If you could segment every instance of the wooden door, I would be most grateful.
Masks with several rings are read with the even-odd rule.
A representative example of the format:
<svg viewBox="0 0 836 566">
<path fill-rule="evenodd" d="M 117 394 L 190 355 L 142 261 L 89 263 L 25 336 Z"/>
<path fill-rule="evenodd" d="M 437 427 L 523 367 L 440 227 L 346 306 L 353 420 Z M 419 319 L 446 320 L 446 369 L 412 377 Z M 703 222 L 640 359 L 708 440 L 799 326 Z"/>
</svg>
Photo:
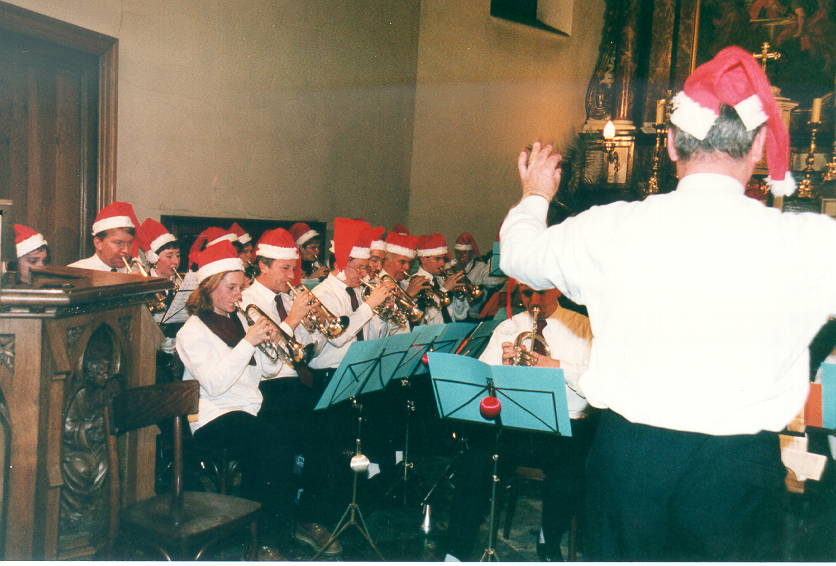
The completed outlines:
<svg viewBox="0 0 836 566">
<path fill-rule="evenodd" d="M 114 200 L 115 166 L 115 86 L 116 40 L 0 2 L 0 199 L 12 199 L 14 221 L 42 232 L 50 244 L 51 263 L 64 265 L 92 254 L 91 225 L 99 209 Z"/>
</svg>

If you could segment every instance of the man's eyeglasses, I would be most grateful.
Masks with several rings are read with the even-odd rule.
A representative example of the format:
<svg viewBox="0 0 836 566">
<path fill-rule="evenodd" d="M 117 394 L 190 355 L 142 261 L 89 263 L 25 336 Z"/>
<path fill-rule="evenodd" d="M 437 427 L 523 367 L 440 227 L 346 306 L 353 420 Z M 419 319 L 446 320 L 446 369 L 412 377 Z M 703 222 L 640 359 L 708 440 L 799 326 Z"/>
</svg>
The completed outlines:
<svg viewBox="0 0 836 566">
<path fill-rule="evenodd" d="M 349 264 L 346 264 L 347 267 L 350 267 L 359 273 L 367 273 L 370 271 L 370 267 L 368 265 L 364 266 L 357 266 Z"/>
</svg>

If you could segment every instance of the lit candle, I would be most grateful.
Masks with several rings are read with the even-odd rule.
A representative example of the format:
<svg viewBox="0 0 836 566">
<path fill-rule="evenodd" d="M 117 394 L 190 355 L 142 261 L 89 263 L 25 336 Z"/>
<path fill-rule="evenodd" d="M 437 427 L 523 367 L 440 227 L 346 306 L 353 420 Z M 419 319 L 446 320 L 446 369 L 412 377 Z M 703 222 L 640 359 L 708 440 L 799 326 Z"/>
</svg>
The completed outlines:
<svg viewBox="0 0 836 566">
<path fill-rule="evenodd" d="M 655 123 L 660 124 L 664 123 L 665 119 L 666 99 L 660 99 L 657 101 L 656 112 L 656 116 Z"/>
<path fill-rule="evenodd" d="M 604 128 L 603 133 L 603 137 L 608 140 L 614 139 L 615 135 L 615 129 L 614 125 L 612 121 L 608 121 Z"/>
<path fill-rule="evenodd" d="M 820 122 L 821 115 L 822 99 L 820 98 L 815 98 L 812 105 L 811 122 Z"/>
</svg>

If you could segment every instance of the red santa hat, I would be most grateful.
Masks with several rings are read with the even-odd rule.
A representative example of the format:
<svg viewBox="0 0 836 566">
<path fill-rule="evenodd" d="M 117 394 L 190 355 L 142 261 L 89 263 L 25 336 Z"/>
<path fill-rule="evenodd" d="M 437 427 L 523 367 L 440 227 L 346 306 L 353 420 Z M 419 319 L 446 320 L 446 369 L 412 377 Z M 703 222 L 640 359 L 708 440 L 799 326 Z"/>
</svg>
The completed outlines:
<svg viewBox="0 0 836 566">
<path fill-rule="evenodd" d="M 386 246 L 386 242 L 383 237 L 385 231 L 385 227 L 377 227 L 371 229 L 371 239 L 370 250 L 381 250 L 385 252 L 387 248 Z"/>
<path fill-rule="evenodd" d="M 290 233 L 293 237 L 297 246 L 301 247 L 306 242 L 319 235 L 318 231 L 311 229 L 307 224 L 299 222 L 290 227 Z"/>
<path fill-rule="evenodd" d="M 159 222 L 148 217 L 139 227 L 137 233 L 137 237 L 139 244 L 143 249 L 146 257 L 151 264 L 156 264 L 159 258 L 156 251 L 168 243 L 176 241 L 176 238 Z"/>
<path fill-rule="evenodd" d="M 404 235 L 410 235 L 410 233 L 406 227 L 399 223 L 395 225 L 391 232 L 395 232 Z"/>
<path fill-rule="evenodd" d="M 295 241 L 292 235 L 286 230 L 281 227 L 265 232 L 259 240 L 254 250 L 256 257 L 262 257 L 277 260 L 296 260 L 296 268 L 293 282 L 294 286 L 300 285 L 301 279 L 301 257 Z"/>
<path fill-rule="evenodd" d="M 413 259 L 416 255 L 416 249 L 418 242 L 418 237 L 410 235 L 405 235 L 394 231 L 390 231 L 386 239 L 386 252 L 408 257 L 409 259 Z"/>
<path fill-rule="evenodd" d="M 43 235 L 28 227 L 18 224 L 14 224 L 16 251 L 16 257 L 19 258 L 43 246 L 48 244 Z"/>
<path fill-rule="evenodd" d="M 210 227 L 203 231 L 197 238 L 192 245 L 189 252 L 189 262 L 190 268 L 195 262 L 194 258 L 201 249 L 225 240 L 231 241 L 237 241 L 237 236 L 233 233 L 217 227 Z"/>
<path fill-rule="evenodd" d="M 136 228 L 139 224 L 131 204 L 124 202 L 115 202 L 102 209 L 97 216 L 92 226 L 92 234 L 95 235 L 106 230 L 118 228 Z"/>
<path fill-rule="evenodd" d="M 673 98 L 672 123 L 697 139 L 703 140 L 718 117 L 720 105 L 725 104 L 734 107 L 749 132 L 766 122 L 766 152 L 769 175 L 768 182 L 771 191 L 778 196 L 789 196 L 795 191 L 795 183 L 789 171 L 789 136 L 773 93 L 766 77 L 752 54 L 738 47 L 732 46 L 722 50 L 710 61 L 700 66 L 686 79 L 682 91 Z"/>
<path fill-rule="evenodd" d="M 455 250 L 464 251 L 468 251 L 472 250 L 474 252 L 474 256 L 481 261 L 482 258 L 474 238 L 470 233 L 466 232 L 458 237 L 455 242 L 454 247 Z"/>
<path fill-rule="evenodd" d="M 251 235 L 244 230 L 238 223 L 233 223 L 233 224 L 228 231 L 235 234 L 238 240 L 242 244 L 246 244 L 252 241 Z"/>
<path fill-rule="evenodd" d="M 197 275 L 198 283 L 213 275 L 229 271 L 244 271 L 245 267 L 243 261 L 239 258 L 238 253 L 230 241 L 225 239 L 209 246 L 205 250 L 195 253 L 193 257 L 198 266 Z"/>
<path fill-rule="evenodd" d="M 435 233 L 429 236 L 425 235 L 418 238 L 417 247 L 417 257 L 424 257 L 445 256 L 445 258 L 449 259 L 448 250 L 444 236 L 438 233 Z"/>
<path fill-rule="evenodd" d="M 371 232 L 371 226 L 368 222 L 344 218 L 334 218 L 334 236 L 332 245 L 337 271 L 343 271 L 349 258 L 366 259 L 370 258 Z"/>
</svg>

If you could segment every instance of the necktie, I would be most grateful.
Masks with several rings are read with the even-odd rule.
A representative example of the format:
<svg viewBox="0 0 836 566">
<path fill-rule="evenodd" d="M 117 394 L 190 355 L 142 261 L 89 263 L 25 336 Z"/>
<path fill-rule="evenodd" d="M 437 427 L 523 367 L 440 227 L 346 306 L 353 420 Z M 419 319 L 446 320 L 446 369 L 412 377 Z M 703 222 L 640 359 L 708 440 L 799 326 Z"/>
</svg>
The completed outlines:
<svg viewBox="0 0 836 566">
<path fill-rule="evenodd" d="M 452 323 L 452 318 L 449 313 L 447 307 L 440 306 L 440 311 L 442 315 L 443 321 L 445 323 Z M 432 279 L 434 287 L 437 291 L 441 291 L 440 285 L 433 275 Z"/>
<path fill-rule="evenodd" d="M 351 303 L 352 311 L 356 311 L 359 306 L 359 302 L 357 297 L 352 287 L 346 287 L 346 292 L 348 293 Z M 356 339 L 359 341 L 365 340 L 364 339 L 362 327 L 356 335 Z"/>
<path fill-rule="evenodd" d="M 545 341 L 543 334 L 543 330 L 546 326 L 546 319 L 538 319 L 537 324 L 536 335 L 543 339 Z M 538 341 L 534 341 L 533 351 L 542 355 L 546 355 L 544 344 Z"/>
<path fill-rule="evenodd" d="M 294 364 L 294 368 L 303 385 L 308 387 L 312 387 L 313 380 L 313 376 L 307 364 L 303 362 L 298 362 Z M 276 294 L 275 301 L 280 318 L 280 322 L 284 321 L 287 316 L 287 312 L 284 306 L 284 303 L 280 294 Z"/>
</svg>

